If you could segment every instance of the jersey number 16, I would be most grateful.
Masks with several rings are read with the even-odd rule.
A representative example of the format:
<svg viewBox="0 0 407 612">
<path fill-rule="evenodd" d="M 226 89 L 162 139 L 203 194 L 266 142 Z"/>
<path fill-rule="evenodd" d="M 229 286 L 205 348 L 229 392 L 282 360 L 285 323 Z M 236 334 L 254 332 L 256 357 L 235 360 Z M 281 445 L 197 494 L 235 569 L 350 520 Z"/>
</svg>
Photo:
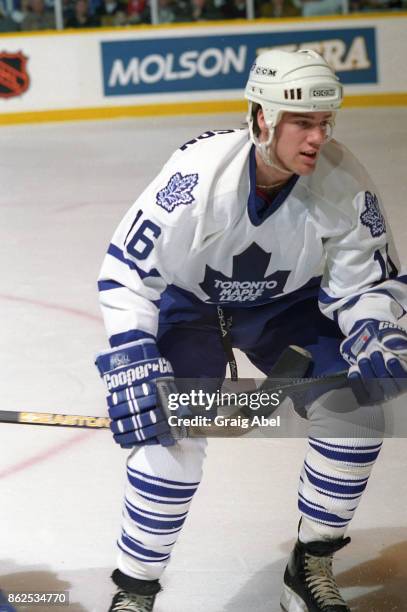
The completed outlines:
<svg viewBox="0 0 407 612">
<path fill-rule="evenodd" d="M 148 257 L 154 247 L 154 243 L 152 238 L 158 238 L 161 233 L 161 228 L 151 221 L 146 218 L 141 224 L 130 241 L 127 246 L 128 253 L 137 259 L 144 260 Z"/>
</svg>

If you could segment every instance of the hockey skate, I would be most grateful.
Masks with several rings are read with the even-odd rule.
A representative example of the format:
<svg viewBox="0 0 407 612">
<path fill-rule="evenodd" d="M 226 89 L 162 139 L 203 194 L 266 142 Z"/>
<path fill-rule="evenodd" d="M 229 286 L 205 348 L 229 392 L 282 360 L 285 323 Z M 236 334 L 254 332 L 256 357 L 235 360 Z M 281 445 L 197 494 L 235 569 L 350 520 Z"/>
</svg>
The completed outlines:
<svg viewBox="0 0 407 612">
<path fill-rule="evenodd" d="M 326 541 L 316 541 L 305 544 L 298 540 L 288 562 L 285 572 L 283 589 L 280 602 L 282 609 L 286 612 L 350 612 L 350 609 L 342 598 L 332 572 L 332 555 L 350 542 L 350 537 Z"/>
<path fill-rule="evenodd" d="M 161 589 L 158 580 L 148 581 L 135 579 L 125 575 L 120 570 L 116 569 L 112 575 L 112 581 L 120 588 L 114 596 L 108 612 L 152 612 L 156 595 Z"/>
</svg>

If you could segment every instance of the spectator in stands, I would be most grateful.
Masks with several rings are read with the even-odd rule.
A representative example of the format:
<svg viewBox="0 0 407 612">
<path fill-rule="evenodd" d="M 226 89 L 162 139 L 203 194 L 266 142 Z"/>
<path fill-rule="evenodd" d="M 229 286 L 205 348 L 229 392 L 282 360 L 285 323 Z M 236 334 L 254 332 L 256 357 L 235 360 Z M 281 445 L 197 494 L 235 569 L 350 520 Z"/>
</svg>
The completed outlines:
<svg viewBox="0 0 407 612">
<path fill-rule="evenodd" d="M 126 23 L 126 9 L 125 5 L 118 0 L 103 0 L 102 4 L 97 8 L 95 14 L 100 20 L 101 25 L 105 27 L 125 25 Z"/>
<path fill-rule="evenodd" d="M 191 9 L 192 11 L 192 5 L 191 0 L 176 0 L 176 22 L 184 22 L 190 23 L 192 20 Z M 222 2 L 225 0 L 218 0 Z"/>
<path fill-rule="evenodd" d="M 402 0 L 365 0 L 363 4 L 363 9 L 366 11 L 392 10 L 393 9 L 403 9 L 403 4 Z"/>
<path fill-rule="evenodd" d="M 177 8 L 176 4 L 174 0 L 158 0 L 158 19 L 159 23 L 172 23 L 177 21 Z"/>
<path fill-rule="evenodd" d="M 330 15 L 342 14 L 344 11 L 344 4 L 343 0 L 299 0 L 301 7 L 301 12 L 303 17 L 319 16 Z"/>
<path fill-rule="evenodd" d="M 158 0 L 158 23 L 173 23 L 181 21 L 190 21 L 192 17 L 188 17 L 188 11 L 182 16 L 183 11 L 182 8 L 184 5 L 176 0 Z"/>
<path fill-rule="evenodd" d="M 216 6 L 213 0 L 190 0 L 191 4 L 191 17 L 193 21 L 197 21 L 216 20 L 222 19 L 223 15 L 221 9 Z"/>
<path fill-rule="evenodd" d="M 13 7 L 11 12 L 6 11 L 6 13 L 13 21 L 17 23 L 20 29 L 21 24 L 24 18 L 29 11 L 29 0 L 13 0 Z M 6 0 L 3 0 L 3 4 L 6 5 Z"/>
<path fill-rule="evenodd" d="M 29 0 L 26 14 L 21 23 L 21 30 L 28 31 L 55 29 L 55 21 L 53 12 L 47 9 L 43 0 Z"/>
<path fill-rule="evenodd" d="M 74 7 L 74 14 L 66 21 L 65 28 L 89 28 L 96 27 L 100 26 L 100 20 L 98 16 L 89 14 L 88 0 L 76 0 Z"/>
<path fill-rule="evenodd" d="M 268 18 L 272 17 L 276 18 L 285 17 L 293 17 L 301 15 L 301 8 L 291 0 L 268 0 L 260 5 L 257 17 Z"/>
<path fill-rule="evenodd" d="M 7 13 L 6 7 L 4 3 L 0 1 L 0 32 L 13 32 L 21 30 L 18 23 L 11 18 Z"/>
<path fill-rule="evenodd" d="M 126 24 L 132 25 L 140 23 L 150 23 L 151 20 L 150 13 L 146 0 L 128 0 L 126 12 Z"/>
<path fill-rule="evenodd" d="M 246 11 L 246 0 L 227 0 L 222 8 L 224 18 L 229 19 L 245 19 L 247 14 Z"/>
<path fill-rule="evenodd" d="M 368 5 L 367 0 L 349 0 L 349 12 L 360 12 L 368 10 Z"/>
<path fill-rule="evenodd" d="M 67 22 L 73 18 L 75 13 L 75 0 L 62 0 L 62 4 L 63 18 L 64 27 L 66 27 Z"/>
<path fill-rule="evenodd" d="M 6 15 L 2 13 L 0 13 L 0 33 L 12 32 L 16 32 L 20 30 L 20 28 L 18 24 L 12 19 Z"/>
</svg>

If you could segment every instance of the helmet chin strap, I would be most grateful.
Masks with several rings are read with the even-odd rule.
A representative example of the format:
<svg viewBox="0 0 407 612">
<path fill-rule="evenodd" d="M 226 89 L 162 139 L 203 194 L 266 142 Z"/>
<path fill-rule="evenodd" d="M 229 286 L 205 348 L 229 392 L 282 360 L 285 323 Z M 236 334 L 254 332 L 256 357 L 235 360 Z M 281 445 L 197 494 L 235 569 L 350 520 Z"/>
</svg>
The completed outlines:
<svg viewBox="0 0 407 612">
<path fill-rule="evenodd" d="M 293 171 L 282 168 L 273 158 L 274 151 L 273 150 L 272 143 L 274 136 L 274 128 L 271 124 L 267 124 L 268 132 L 268 137 L 266 141 L 260 141 L 258 137 L 254 134 L 253 129 L 253 122 L 252 119 L 249 123 L 249 129 L 252 142 L 255 144 L 257 150 L 258 150 L 263 161 L 268 167 L 276 168 L 280 172 L 289 175 L 293 174 Z"/>
<path fill-rule="evenodd" d="M 277 163 L 273 157 L 275 153 L 272 144 L 274 128 L 271 130 L 269 130 L 269 137 L 266 142 L 261 142 L 256 138 L 257 141 L 256 146 L 260 153 L 261 157 L 264 162 L 268 167 L 277 169 L 280 172 L 289 175 L 293 174 L 293 170 L 288 170 L 282 167 Z"/>
</svg>

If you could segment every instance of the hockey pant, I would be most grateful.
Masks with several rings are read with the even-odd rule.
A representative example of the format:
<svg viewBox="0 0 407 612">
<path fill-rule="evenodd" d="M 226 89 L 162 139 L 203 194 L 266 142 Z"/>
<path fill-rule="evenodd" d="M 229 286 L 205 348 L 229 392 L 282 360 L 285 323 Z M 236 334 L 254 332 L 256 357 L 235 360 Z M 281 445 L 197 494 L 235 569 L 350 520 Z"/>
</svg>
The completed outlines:
<svg viewBox="0 0 407 612">
<path fill-rule="evenodd" d="M 312 403 L 307 412 L 309 423 L 308 446 L 300 478 L 298 498 L 298 506 L 305 523 L 312 528 L 315 539 L 340 537 L 345 531 L 356 510 L 381 447 L 383 426 L 382 407 L 359 407 L 348 389 L 339 391 L 327 393 Z M 124 574 L 141 579 L 158 579 L 170 560 L 171 552 L 186 519 L 192 499 L 201 479 L 206 447 L 206 439 L 186 439 L 167 449 L 157 445 L 145 446 L 131 452 L 127 465 L 127 481 L 123 512 L 122 531 L 118 541 L 119 550 L 118 567 Z M 295 318 L 288 311 L 263 328 L 258 340 L 253 347 L 239 341 L 238 332 L 233 339 L 234 345 L 242 349 L 259 369 L 267 373 L 280 352 L 289 344 L 297 344 L 311 351 L 315 363 L 309 376 L 334 372 L 346 367 L 339 354 L 340 335 L 335 325 L 320 315 L 313 303 L 304 306 L 302 324 L 297 309 Z M 223 379 L 226 371 L 226 360 L 217 328 L 176 325 L 160 331 L 160 351 L 170 360 L 178 378 L 200 378 Z"/>
</svg>

